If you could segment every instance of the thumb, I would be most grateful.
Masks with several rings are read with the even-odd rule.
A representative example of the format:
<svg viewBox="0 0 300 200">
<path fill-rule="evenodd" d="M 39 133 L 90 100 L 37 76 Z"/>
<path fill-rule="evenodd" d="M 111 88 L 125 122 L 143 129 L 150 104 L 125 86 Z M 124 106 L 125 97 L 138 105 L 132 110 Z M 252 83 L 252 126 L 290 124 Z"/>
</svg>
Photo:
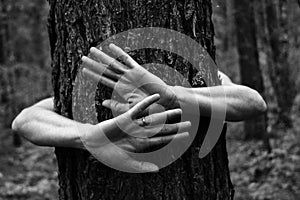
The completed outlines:
<svg viewBox="0 0 300 200">
<path fill-rule="evenodd" d="M 158 172 L 159 170 L 158 166 L 157 166 L 154 164 L 149 162 L 145 162 L 137 161 L 132 159 L 132 160 L 129 161 L 130 166 L 128 167 L 132 167 L 130 168 L 137 170 L 137 172 L 141 173 Z"/>
<path fill-rule="evenodd" d="M 157 172 L 159 171 L 159 167 L 152 163 L 148 162 L 140 161 L 136 160 L 131 157 L 122 149 L 116 146 L 115 146 L 111 143 L 112 144 L 108 144 L 108 145 L 104 151 L 97 148 L 96 149 L 92 148 L 88 149 L 95 157 L 96 158 L 101 162 L 114 169 L 125 172 L 130 173 L 142 173 Z"/>
<path fill-rule="evenodd" d="M 129 104 L 125 103 L 121 103 L 117 101 L 110 99 L 103 101 L 102 106 L 103 106 L 113 111 L 114 112 L 116 112 L 122 114 L 126 112 L 130 109 Z"/>
</svg>

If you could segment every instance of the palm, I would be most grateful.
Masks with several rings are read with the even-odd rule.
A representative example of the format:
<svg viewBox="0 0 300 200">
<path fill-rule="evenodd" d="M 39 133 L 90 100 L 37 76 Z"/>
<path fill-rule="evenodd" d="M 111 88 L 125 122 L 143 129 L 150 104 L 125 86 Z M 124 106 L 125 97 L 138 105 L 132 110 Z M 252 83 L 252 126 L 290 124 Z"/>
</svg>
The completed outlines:
<svg viewBox="0 0 300 200">
<path fill-rule="evenodd" d="M 95 147 L 87 147 L 87 149 L 91 152 L 93 156 L 97 158 L 102 162 L 103 162 L 107 165 L 117 169 L 119 170 L 137 172 L 141 171 L 142 165 L 147 166 L 146 170 L 151 171 L 158 171 L 157 167 L 154 164 L 150 163 L 143 164 L 142 162 L 136 161 L 131 158 L 126 152 L 139 152 L 143 149 L 142 145 L 135 145 L 136 142 L 134 142 L 135 139 L 131 137 L 132 138 L 124 138 L 113 143 L 109 143 L 103 146 Z"/>
<path fill-rule="evenodd" d="M 135 62 L 131 57 L 118 47 L 114 45 L 110 45 L 111 51 L 127 65 L 123 64 L 110 57 L 96 48 L 91 48 L 91 54 L 99 60 L 101 60 L 102 63 L 97 62 L 89 58 L 85 57 L 82 58 L 86 68 L 84 72 L 91 77 L 105 85 L 113 89 L 116 93 L 122 97 L 128 102 L 129 97 L 134 96 L 142 96 L 142 97 L 158 93 L 161 97 L 159 104 L 167 108 L 172 108 L 172 103 L 176 100 L 176 96 L 174 92 L 170 90 L 170 87 L 163 81 L 158 77 L 154 75 Z M 141 94 L 140 90 L 145 94 Z"/>
<path fill-rule="evenodd" d="M 148 95 L 139 88 L 138 88 L 134 85 L 130 84 L 130 83 L 128 80 L 122 79 L 118 81 L 114 89 L 114 93 L 115 92 L 127 102 L 131 105 L 131 107 L 135 105 L 135 104 L 139 102 L 143 99 L 148 96 Z"/>
<path fill-rule="evenodd" d="M 187 130 L 190 126 L 190 122 L 184 122 L 172 124 L 166 124 L 167 118 L 170 118 L 180 116 L 181 112 L 180 108 L 163 112 L 157 113 L 144 117 L 144 121 L 137 117 L 152 104 L 159 100 L 159 95 L 153 95 L 146 98 L 130 109 L 126 112 L 112 119 L 101 122 L 100 124 L 88 126 L 81 130 L 84 133 L 82 139 L 84 146 L 98 159 L 108 165 L 127 172 L 152 171 L 156 171 L 157 168 L 154 164 L 135 160 L 128 155 L 128 152 L 140 152 L 145 150 L 150 147 L 160 146 L 168 143 L 174 139 L 179 140 L 188 137 L 188 133 L 186 132 L 176 134 L 176 133 Z"/>
</svg>

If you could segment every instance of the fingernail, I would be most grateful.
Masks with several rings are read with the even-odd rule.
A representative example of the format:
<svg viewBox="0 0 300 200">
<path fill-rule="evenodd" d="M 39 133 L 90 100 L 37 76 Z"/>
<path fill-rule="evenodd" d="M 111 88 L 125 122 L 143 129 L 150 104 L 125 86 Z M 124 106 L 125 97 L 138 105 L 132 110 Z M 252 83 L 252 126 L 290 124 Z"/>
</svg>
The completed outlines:
<svg viewBox="0 0 300 200">
<path fill-rule="evenodd" d="M 90 49 L 91 53 L 93 51 L 97 51 L 98 49 L 94 47 L 91 47 Z"/>
<path fill-rule="evenodd" d="M 190 121 L 187 121 L 187 125 L 190 126 L 192 125 Z"/>
<path fill-rule="evenodd" d="M 84 61 L 86 58 L 86 56 L 82 56 L 81 60 Z"/>
<path fill-rule="evenodd" d="M 156 173 L 154 172 L 159 172 L 159 167 L 153 164 L 149 165 L 148 168 L 149 172 Z"/>
<path fill-rule="evenodd" d="M 108 106 L 108 102 L 107 101 L 103 101 L 102 104 L 102 106 L 107 107 Z"/>
</svg>

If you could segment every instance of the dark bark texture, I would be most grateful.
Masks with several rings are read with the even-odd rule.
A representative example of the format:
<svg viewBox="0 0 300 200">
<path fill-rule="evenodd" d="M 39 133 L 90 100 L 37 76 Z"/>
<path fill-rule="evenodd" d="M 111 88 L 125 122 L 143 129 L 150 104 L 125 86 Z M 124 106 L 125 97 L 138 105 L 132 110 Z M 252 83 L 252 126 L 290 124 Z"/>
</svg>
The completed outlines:
<svg viewBox="0 0 300 200">
<path fill-rule="evenodd" d="M 255 24 L 255 19 L 253 7 L 253 1 L 246 1 L 234 0 L 235 15 L 235 19 L 237 32 L 237 44 L 238 48 L 240 69 L 241 77 L 241 84 L 245 85 L 256 90 L 264 97 L 264 85 L 261 71 L 259 61 L 257 42 Z M 267 118 L 265 114 L 261 116 L 250 120 L 245 121 L 245 139 L 264 139 L 265 135 L 267 123 Z"/>
<path fill-rule="evenodd" d="M 213 58 L 215 54 L 215 48 L 213 42 L 214 33 L 211 18 L 211 2 L 207 0 L 188 1 L 158 0 L 134 0 L 130 1 L 120 0 L 90 0 L 86 1 L 64 0 L 50 0 L 49 30 L 51 47 L 53 74 L 53 82 L 55 101 L 55 108 L 57 112 L 72 119 L 72 95 L 73 85 L 80 63 L 81 56 L 88 53 L 89 48 L 99 44 L 108 37 L 120 32 L 139 27 L 148 27 L 153 26 L 173 29 L 188 35 L 203 45 Z M 93 199 L 97 200 L 104 199 L 125 199 L 129 200 L 138 199 L 183 199 L 224 200 L 233 198 L 233 188 L 230 180 L 225 139 L 226 128 L 215 147 L 209 155 L 202 159 L 198 158 L 199 151 L 202 139 L 198 135 L 192 145 L 182 157 L 168 167 L 161 169 L 159 173 L 147 174 L 132 174 L 120 172 L 110 168 L 97 161 L 86 151 L 71 149 L 57 148 L 56 153 L 58 162 L 59 178 L 59 196 L 61 200 L 72 199 Z M 154 61 L 164 63 L 178 70 L 192 82 L 194 87 L 203 85 L 196 76 L 197 72 L 191 68 L 187 62 L 172 53 L 155 50 L 144 49 L 140 51 L 131 52 L 131 55 L 141 63 L 146 63 Z M 99 122 L 111 117 L 111 112 L 101 107 L 101 101 L 110 97 L 110 90 L 99 84 L 96 100 Z M 201 123 L 200 131 L 206 131 L 209 119 Z M 202 73 L 203 76 L 217 76 L 215 70 L 214 74 L 208 70 L 207 74 Z"/>
</svg>

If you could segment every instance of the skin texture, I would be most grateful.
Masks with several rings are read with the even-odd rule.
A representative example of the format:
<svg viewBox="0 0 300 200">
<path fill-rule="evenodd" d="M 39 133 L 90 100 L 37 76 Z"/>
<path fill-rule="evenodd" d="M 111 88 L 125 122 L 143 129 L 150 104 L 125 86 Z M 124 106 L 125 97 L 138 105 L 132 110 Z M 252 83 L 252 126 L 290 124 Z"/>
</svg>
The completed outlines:
<svg viewBox="0 0 300 200">
<path fill-rule="evenodd" d="M 50 97 L 22 111 L 13 122 L 12 129 L 16 130 L 22 136 L 36 145 L 45 146 L 68 147 L 86 149 L 93 152 L 93 154 L 97 159 L 108 162 L 112 164 L 117 163 L 123 168 L 132 171 L 141 172 L 158 171 L 158 167 L 152 163 L 136 161 L 129 157 L 123 150 L 131 152 L 139 152 L 151 147 L 162 145 L 174 140 L 181 140 L 188 137 L 188 132 L 181 131 L 187 131 L 190 126 L 190 122 L 185 122 L 169 124 L 165 121 L 169 119 L 178 117 L 182 114 L 180 109 L 176 109 L 146 116 L 145 119 L 146 126 L 142 126 L 143 121 L 137 116 L 150 105 L 159 100 L 159 95 L 157 94 L 146 98 L 124 113 L 114 118 L 95 125 L 89 124 L 83 124 L 69 119 L 57 114 L 53 111 L 53 101 Z"/>
<path fill-rule="evenodd" d="M 133 105 L 138 102 L 146 96 L 157 93 L 161 95 L 161 99 L 158 103 L 166 108 L 175 108 L 189 106 L 198 106 L 203 116 L 209 116 L 212 108 L 213 107 L 220 112 L 225 109 L 226 116 L 225 121 L 241 121 L 252 118 L 265 112 L 267 108 L 266 103 L 258 92 L 248 87 L 232 83 L 229 77 L 219 71 L 219 75 L 222 81 L 222 86 L 195 88 L 186 88 L 178 86 L 173 87 L 166 84 L 158 77 L 150 73 L 136 62 L 125 52 L 120 48 L 113 44 L 108 47 L 113 55 L 122 61 L 122 63 L 112 58 L 103 52 L 95 48 L 90 48 L 90 53 L 96 60 L 83 56 L 82 60 L 85 67 L 83 71 L 87 76 L 113 89 L 130 104 Z M 123 104 L 114 100 L 103 101 L 103 105 L 115 111 L 124 112 L 129 108 L 127 104 Z"/>
<path fill-rule="evenodd" d="M 114 45 L 110 45 L 110 51 L 122 60 L 123 64 L 110 57 L 96 48 L 91 48 L 91 54 L 98 60 L 96 61 L 84 56 L 82 60 L 85 65 L 83 73 L 93 80 L 101 83 L 115 90 L 128 103 L 124 104 L 111 99 L 105 100 L 102 105 L 121 114 L 114 118 L 95 125 L 80 123 L 57 114 L 53 110 L 53 99 L 44 100 L 22 111 L 13 122 L 12 127 L 28 140 L 38 145 L 45 146 L 67 147 L 87 149 L 97 158 L 112 163 L 123 163 L 123 167 L 140 172 L 158 171 L 158 167 L 151 163 L 137 161 L 132 159 L 121 149 L 132 152 L 140 152 L 148 148 L 166 144 L 174 139 L 179 140 L 188 137 L 188 130 L 191 125 L 190 122 L 183 122 L 168 124 L 168 121 L 181 115 L 181 107 L 190 106 L 198 106 L 202 115 L 209 116 L 213 106 L 218 110 L 225 110 L 226 116 L 226 121 L 241 121 L 266 112 L 266 105 L 260 94 L 250 88 L 232 83 L 224 73 L 218 72 L 222 82 L 221 86 L 197 88 L 186 88 L 179 86 L 169 86 L 156 76 L 152 74 L 142 67 L 120 48 Z M 160 113 L 161 105 L 169 110 Z M 145 116 L 146 123 L 142 120 L 141 116 Z M 148 115 L 150 109 L 153 114 Z M 137 89 L 138 84 L 143 86 Z M 112 146 L 110 141 L 115 142 Z M 143 127 L 145 123 L 147 128 Z"/>
</svg>

